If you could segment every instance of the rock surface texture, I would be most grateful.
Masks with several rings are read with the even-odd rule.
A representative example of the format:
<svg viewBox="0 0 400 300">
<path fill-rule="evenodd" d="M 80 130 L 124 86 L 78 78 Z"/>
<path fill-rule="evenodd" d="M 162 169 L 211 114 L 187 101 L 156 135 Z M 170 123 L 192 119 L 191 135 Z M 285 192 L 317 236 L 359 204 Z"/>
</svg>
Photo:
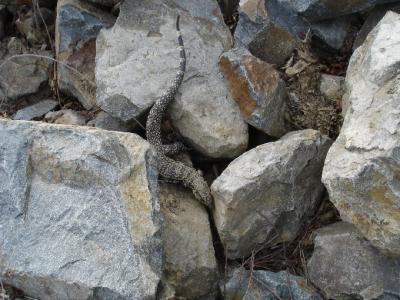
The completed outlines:
<svg viewBox="0 0 400 300">
<path fill-rule="evenodd" d="M 313 255 L 308 263 L 308 269 L 310 278 L 314 284 L 324 291 L 328 299 L 400 299 L 400 259 L 386 257 L 382 254 L 367 241 L 362 236 L 354 226 L 348 223 L 340 222 L 318 230 L 315 237 L 315 247 Z"/>
<path fill-rule="evenodd" d="M 104 12 L 92 5 L 80 0 L 59 0 L 57 7 L 56 38 L 56 46 L 57 58 L 61 63 L 58 64 L 58 82 L 60 90 L 77 98 L 86 109 L 92 109 L 96 104 L 95 64 L 96 52 L 96 37 L 102 28 L 112 26 L 115 20 L 113 16 Z"/>
<path fill-rule="evenodd" d="M 219 278 L 217 262 L 215 256 L 207 211 L 194 197 L 190 190 L 170 184 L 160 184 L 160 199 L 161 207 L 165 220 L 165 228 L 163 233 L 163 237 L 165 252 L 165 285 L 169 285 L 174 290 L 173 297 L 185 297 L 185 299 L 211 299 L 216 293 Z"/>
<path fill-rule="evenodd" d="M 177 13 L 181 14 L 181 29 L 187 55 L 187 70 L 178 94 L 169 111 L 174 126 L 191 147 L 210 157 L 235 157 L 246 149 L 248 140 L 247 125 L 242 119 L 239 109 L 231 97 L 220 72 L 218 63 L 220 55 L 232 46 L 231 36 L 224 23 L 217 2 L 211 0 L 192 2 L 174 0 L 167 3 L 159 0 L 149 1 L 125 1 L 121 7 L 121 12 L 115 26 L 108 30 L 102 30 L 97 41 L 96 73 L 98 102 L 102 109 L 126 121 L 143 114 L 171 84 L 179 67 L 179 53 L 176 40 L 175 23 Z"/>
<path fill-rule="evenodd" d="M 155 299 L 162 270 L 162 246 L 160 228 L 162 220 L 157 193 L 157 176 L 152 154 L 146 141 L 135 135 L 93 129 L 51 125 L 35 122 L 11 121 L 0 119 L 0 219 L 0 280 L 26 292 L 28 296 L 41 299 Z"/>
<path fill-rule="evenodd" d="M 287 104 L 286 106 L 287 95 L 284 81 L 280 79 L 279 73 L 274 69 L 272 65 L 254 57 L 251 53 L 244 48 L 237 48 L 223 54 L 220 59 L 220 66 L 229 85 L 231 90 L 232 97 L 239 105 L 242 115 L 247 122 L 251 125 L 273 137 L 281 137 L 288 131 L 288 127 L 285 123 L 285 115 L 287 111 Z"/>
<path fill-rule="evenodd" d="M 330 139 L 313 130 L 305 130 L 290 133 L 284 136 L 281 140 L 259 146 L 247 152 L 232 162 L 214 182 L 211 187 L 215 203 L 214 219 L 228 258 L 234 259 L 250 255 L 253 250 L 257 249 L 272 236 L 277 235 L 277 241 L 290 241 L 294 239 L 305 220 L 313 211 L 320 200 L 324 189 L 320 179 L 324 160 L 331 143 Z"/>
<path fill-rule="evenodd" d="M 383 251 L 400 256 L 400 180 L 398 175 L 400 167 L 400 105 L 399 101 L 400 93 L 400 15 L 389 11 L 378 25 L 368 36 L 364 44 L 355 51 L 350 61 L 346 77 L 347 93 L 344 98 L 345 120 L 338 138 L 328 153 L 323 173 L 323 181 L 328 190 L 331 200 L 339 211 L 343 220 L 355 225 L 367 239 Z"/>
<path fill-rule="evenodd" d="M 238 268 L 231 273 L 225 285 L 221 285 L 221 292 L 225 300 L 250 299 L 264 300 L 283 299 L 310 300 L 322 300 L 322 298 L 312 287 L 308 286 L 306 280 L 302 277 L 291 275 L 290 273 L 283 271 L 277 273 L 259 270 L 251 272 L 242 268 Z"/>
<path fill-rule="evenodd" d="M 22 43 L 16 38 L 11 38 L 7 46 L 7 50 L 4 56 L 0 55 L 0 95 L 3 94 L 9 101 L 16 100 L 24 96 L 30 95 L 38 92 L 41 87 L 48 81 L 48 75 L 50 68 L 51 61 L 45 58 L 48 57 L 53 58 L 48 51 L 39 51 L 33 55 L 28 55 L 16 57 L 15 55 L 23 54 Z"/>
</svg>

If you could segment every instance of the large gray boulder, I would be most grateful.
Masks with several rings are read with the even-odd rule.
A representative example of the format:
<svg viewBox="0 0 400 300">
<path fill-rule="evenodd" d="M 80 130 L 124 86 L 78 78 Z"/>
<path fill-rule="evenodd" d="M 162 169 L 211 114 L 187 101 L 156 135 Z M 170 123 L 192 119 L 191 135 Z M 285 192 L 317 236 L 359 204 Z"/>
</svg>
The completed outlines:
<svg viewBox="0 0 400 300">
<path fill-rule="evenodd" d="M 221 293 L 226 300 L 250 299 L 265 300 L 285 299 L 306 300 L 322 300 L 322 298 L 313 287 L 309 286 L 304 278 L 297 276 L 295 276 L 285 271 L 277 273 L 267 271 L 259 270 L 250 271 L 243 268 L 232 269 L 228 277 L 225 284 L 221 284 Z"/>
<path fill-rule="evenodd" d="M 343 220 L 354 224 L 362 233 L 365 237 L 382 250 L 391 254 L 400 255 L 400 180 L 398 174 L 400 167 L 400 116 L 398 112 L 400 108 L 399 98 L 400 94 L 400 15 L 389 11 L 378 25 L 368 36 L 363 45 L 356 49 L 350 61 L 346 77 L 347 93 L 344 98 L 345 120 L 338 138 L 328 153 L 324 168 L 322 179 L 328 190 L 331 200 L 339 211 Z"/>
<path fill-rule="evenodd" d="M 231 97 L 218 66 L 219 56 L 226 50 L 230 49 L 232 45 L 231 35 L 223 20 L 216 1 L 210 0 L 192 2 L 176 0 L 172 1 L 152 0 L 150 1 L 125 1 L 121 7 L 121 12 L 115 26 L 108 30 L 102 30 L 97 40 L 96 77 L 97 83 L 97 101 L 103 110 L 125 121 L 131 120 L 145 113 L 172 83 L 179 66 L 179 55 L 175 27 L 176 15 L 181 14 L 181 27 L 187 55 L 187 70 L 181 87 L 169 110 L 173 124 L 188 144 L 209 157 L 235 157 L 246 149 L 248 139 L 247 124 L 242 120 L 238 106 Z"/>
<path fill-rule="evenodd" d="M 162 220 L 157 193 L 157 175 L 152 154 L 146 141 L 134 134 L 120 133 L 93 129 L 85 127 L 59 126 L 36 122 L 0 120 L 0 245 L 0 281 L 24 291 L 28 296 L 41 299 L 155 299 L 162 271 L 162 246 L 160 228 Z"/>
<path fill-rule="evenodd" d="M 275 70 L 272 65 L 257 58 L 244 48 L 236 48 L 223 54 L 220 59 L 220 66 L 225 78 L 229 84 L 232 97 L 238 104 L 243 117 L 249 124 L 273 137 L 280 137 L 287 133 L 290 127 L 286 124 L 285 119 L 287 112 L 287 107 L 286 103 L 287 97 L 286 89 L 284 81 L 280 77 L 279 72 Z"/>
<path fill-rule="evenodd" d="M 314 240 L 315 244 L 315 248 L 312 256 L 308 263 L 308 274 L 313 283 L 323 291 L 327 299 L 400 299 L 400 259 L 386 257 L 366 241 L 355 227 L 349 223 L 339 222 L 316 231 Z"/>
<path fill-rule="evenodd" d="M 214 182 L 211 187 L 215 202 L 214 219 L 228 258 L 235 259 L 250 255 L 252 251 L 257 249 L 272 236 L 276 236 L 276 242 L 285 241 L 291 241 L 295 238 L 304 222 L 311 215 L 321 199 L 324 189 L 320 179 L 324 160 L 327 152 L 331 144 L 331 140 L 314 130 L 304 130 L 287 134 L 278 141 L 261 145 L 245 153 L 231 163 Z"/>
<path fill-rule="evenodd" d="M 58 87 L 65 93 L 76 97 L 86 109 L 90 109 L 96 106 L 95 60 L 96 58 L 96 38 L 98 34 L 103 27 L 109 27 L 114 24 L 115 18 L 110 14 L 106 13 L 93 5 L 89 4 L 82 0 L 59 0 L 57 6 L 56 35 L 56 48 L 57 58 L 60 62 L 58 65 Z"/>
<path fill-rule="evenodd" d="M 26 107 L 17 111 L 14 117 L 15 120 L 28 120 L 26 121 L 32 120 L 36 118 L 42 117 L 44 115 L 55 108 L 59 103 L 56 101 L 51 99 L 47 99 Z"/>
<path fill-rule="evenodd" d="M 196 200 L 190 190 L 171 184 L 164 183 L 160 185 L 160 199 L 161 207 L 165 220 L 165 227 L 162 235 L 163 239 L 165 252 L 164 285 L 165 287 L 169 286 L 173 294 L 169 297 L 185 297 L 185 299 L 211 299 L 215 297 L 217 292 L 219 278 L 218 267 L 216 259 L 208 216 L 205 207 Z"/>
</svg>

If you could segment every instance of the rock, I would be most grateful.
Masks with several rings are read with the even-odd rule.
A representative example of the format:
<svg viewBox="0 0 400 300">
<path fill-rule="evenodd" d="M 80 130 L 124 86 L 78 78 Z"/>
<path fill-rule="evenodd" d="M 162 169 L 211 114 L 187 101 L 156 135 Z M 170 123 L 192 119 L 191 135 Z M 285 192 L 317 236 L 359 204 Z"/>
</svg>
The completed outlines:
<svg viewBox="0 0 400 300">
<path fill-rule="evenodd" d="M 102 111 L 101 111 L 96 115 L 97 116 L 86 124 L 89 126 L 91 126 L 107 130 L 117 131 L 121 131 L 124 132 L 132 130 L 135 126 L 135 124 L 127 123 L 123 122 L 119 119 L 114 117 L 107 113 Z"/>
<path fill-rule="evenodd" d="M 161 207 L 165 220 L 165 228 L 163 233 L 163 237 L 165 253 L 165 268 L 164 272 L 166 279 L 166 283 L 172 287 L 174 291 L 174 297 L 183 297 L 186 299 L 198 299 L 207 297 L 215 296 L 218 285 L 219 274 L 213 244 L 207 212 L 203 206 L 194 197 L 190 190 L 185 189 L 176 185 L 168 184 L 160 184 L 160 199 Z"/>
<path fill-rule="evenodd" d="M 299 43 L 298 39 L 285 29 L 275 23 L 265 15 L 265 11 L 261 10 L 258 15 L 250 17 L 242 10 L 239 17 L 239 21 L 235 31 L 235 42 L 237 46 L 245 47 L 255 56 L 269 63 L 281 66 L 288 60 Z M 249 11 L 249 15 L 254 12 Z"/>
<path fill-rule="evenodd" d="M 44 116 L 47 113 L 55 108 L 58 104 L 59 103 L 55 101 L 50 99 L 47 99 L 19 110 L 16 113 L 14 119 L 17 120 L 27 120 L 27 121 Z"/>
<path fill-rule="evenodd" d="M 353 18 L 352 16 L 332 19 L 328 20 L 308 22 L 299 16 L 296 7 L 297 2 L 289 0 L 267 0 L 269 1 L 264 1 L 266 10 L 268 11 L 269 18 L 275 23 L 294 35 L 304 38 L 309 30 L 318 39 L 333 49 L 340 49 L 343 45 L 344 40 L 346 36 Z"/>
<path fill-rule="evenodd" d="M 136 135 L 99 130 L 85 127 L 76 128 L 69 126 L 51 125 L 39 122 L 8 121 L 3 118 L 0 122 L 0 215 L 0 237 L 0 280 L 23 291 L 30 297 L 41 299 L 155 299 L 162 270 L 162 245 L 160 230 L 162 220 L 157 192 L 157 175 L 153 156 L 146 141 Z"/>
<path fill-rule="evenodd" d="M 355 227 L 342 221 L 316 231 L 314 252 L 308 263 L 308 272 L 311 280 L 316 285 L 325 293 L 327 298 L 332 299 L 396 299 L 400 298 L 400 259 L 386 257 L 369 244 L 370 243 L 364 239 Z"/>
<path fill-rule="evenodd" d="M 341 16 L 347 15 L 366 10 L 372 8 L 376 5 L 381 4 L 392 2 L 396 2 L 398 0 L 371 0 L 349 1 L 339 2 L 332 0 L 313 0 L 307 1 L 301 0 L 292 1 L 293 6 L 298 14 L 304 17 L 310 21 L 330 19 L 335 18 Z M 282 1 L 289 1 L 287 0 L 279 0 Z"/>
<path fill-rule="evenodd" d="M 69 125 L 78 125 L 82 126 L 86 124 L 86 117 L 82 114 L 76 111 L 74 111 L 70 109 L 65 109 L 59 111 L 51 112 L 47 113 L 44 118 L 46 122 L 51 123 Z"/>
<path fill-rule="evenodd" d="M 19 43 L 19 39 L 11 39 L 8 45 L 8 53 L 0 62 L 0 89 L 4 95 L 8 98 L 9 101 L 18 99 L 31 94 L 37 93 L 43 85 L 47 83 L 49 70 L 50 70 L 51 60 L 44 58 L 47 57 L 52 58 L 50 51 L 39 51 L 39 52 L 17 57 L 15 55 L 23 54 L 20 52 L 13 52 Z"/>
<path fill-rule="evenodd" d="M 85 0 L 85 1 L 93 3 L 99 5 L 103 6 L 112 7 L 114 6 L 122 0 Z"/>
<path fill-rule="evenodd" d="M 322 300 L 322 297 L 311 287 L 307 285 L 307 280 L 301 277 L 292 275 L 286 271 L 282 271 L 278 273 L 260 270 L 249 271 L 243 268 L 239 268 L 231 272 L 229 280 L 226 282 L 225 286 L 221 286 L 221 292 L 226 300 L 247 299 L 267 300 L 276 299 L 316 300 Z"/>
<path fill-rule="evenodd" d="M 5 34 L 5 26 L 7 15 L 7 7 L 5 5 L 1 5 L 0 3 L 0 41 L 4 38 Z"/>
<path fill-rule="evenodd" d="M 54 18 L 51 10 L 47 8 L 41 7 L 38 14 L 37 24 L 35 18 L 32 8 L 24 14 L 20 12 L 19 17 L 15 22 L 16 29 L 30 44 L 35 45 L 40 45 L 45 44 L 49 42 L 47 32 L 43 23 L 42 17 L 47 27 L 48 25 L 47 31 L 53 23 Z"/>
<path fill-rule="evenodd" d="M 323 96 L 327 99 L 333 101 L 341 100 L 345 91 L 345 78 L 341 76 L 337 76 L 326 74 L 321 74 L 320 83 L 320 91 Z"/>
<path fill-rule="evenodd" d="M 400 119 L 399 115 L 400 79 L 399 73 L 400 57 L 400 15 L 389 11 L 382 20 L 368 36 L 363 45 L 356 49 L 350 61 L 346 76 L 346 83 L 347 91 L 343 101 L 345 116 L 344 122 L 339 136 L 328 153 L 324 168 L 322 179 L 329 192 L 330 199 L 339 211 L 343 220 L 353 224 L 360 230 L 363 235 L 384 252 L 393 254 L 400 255 L 400 207 L 398 170 L 400 166 L 399 160 L 400 138 Z"/>
<path fill-rule="evenodd" d="M 269 64 L 258 59 L 252 55 L 245 48 L 236 48 L 222 55 L 220 61 L 220 66 L 230 86 L 232 97 L 239 105 L 242 115 L 247 122 L 251 125 L 273 137 L 280 137 L 288 132 L 288 127 L 285 123 L 285 115 L 287 111 L 286 101 L 287 95 L 284 81 L 280 79 L 279 73 Z"/>
<path fill-rule="evenodd" d="M 183 83 L 169 110 L 174 127 L 191 147 L 210 157 L 234 157 L 246 150 L 248 138 L 247 125 L 242 119 L 239 109 L 230 96 L 218 66 L 219 56 L 232 45 L 231 35 L 224 23 L 216 1 L 210 0 L 190 2 L 174 0 L 167 3 L 159 0 L 148 1 L 125 1 L 121 6 L 121 11 L 117 21 L 111 30 L 102 30 L 97 40 L 96 77 L 98 86 L 97 95 L 99 106 L 105 111 L 125 121 L 144 114 L 151 106 L 172 83 L 179 65 L 175 27 L 177 13 L 181 14 L 181 27 L 188 60 L 187 69 Z"/>
<path fill-rule="evenodd" d="M 60 90 L 77 98 L 86 109 L 92 109 L 96 104 L 95 62 L 96 56 L 96 38 L 100 30 L 104 27 L 110 27 L 115 21 L 115 17 L 99 9 L 94 6 L 78 0 L 59 0 L 57 7 L 56 36 L 56 50 L 58 60 L 62 62 L 58 64 L 58 82 Z"/>
<path fill-rule="evenodd" d="M 365 40 L 367 36 L 370 32 L 379 22 L 389 10 L 398 13 L 400 13 L 400 3 L 392 3 L 388 4 L 375 7 L 369 14 L 364 23 L 359 31 L 355 40 L 353 44 L 353 51 L 361 45 Z"/>
<path fill-rule="evenodd" d="M 236 47 L 246 47 L 254 56 L 272 64 L 282 66 L 291 55 L 296 47 L 299 46 L 299 40 L 288 31 L 274 22 L 269 18 L 263 1 L 255 0 L 249 0 L 240 7 L 239 21 L 235 30 L 235 43 Z"/>
<path fill-rule="evenodd" d="M 324 189 L 320 179 L 325 156 L 332 141 L 315 130 L 304 130 L 287 134 L 278 141 L 261 145 L 245 153 L 233 161 L 213 183 L 211 189 L 215 204 L 214 219 L 228 258 L 235 259 L 250 255 L 252 251 L 256 249 L 271 237 L 276 235 L 276 242 L 291 241 L 295 238 L 299 230 L 318 204 L 322 196 Z"/>
</svg>

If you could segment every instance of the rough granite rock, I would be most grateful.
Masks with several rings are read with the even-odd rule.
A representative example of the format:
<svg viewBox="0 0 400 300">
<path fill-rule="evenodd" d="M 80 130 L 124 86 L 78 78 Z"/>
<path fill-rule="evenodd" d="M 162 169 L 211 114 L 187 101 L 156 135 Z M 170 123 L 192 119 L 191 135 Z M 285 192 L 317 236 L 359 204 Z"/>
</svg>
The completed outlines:
<svg viewBox="0 0 400 300">
<path fill-rule="evenodd" d="M 392 3 L 375 7 L 368 15 L 368 16 L 365 21 L 360 30 L 358 31 L 357 36 L 353 44 L 353 51 L 361 45 L 362 45 L 365 40 L 367 36 L 371 31 L 379 22 L 385 15 L 388 11 L 392 11 L 398 13 L 400 13 L 400 3 L 398 2 L 396 3 Z"/>
<path fill-rule="evenodd" d="M 188 64 L 183 83 L 169 111 L 174 125 L 188 144 L 195 149 L 210 157 L 234 157 L 246 150 L 248 138 L 247 126 L 240 114 L 239 108 L 230 97 L 218 65 L 219 56 L 233 45 L 230 33 L 224 23 L 216 1 L 210 0 L 193 2 L 178 0 L 168 1 L 152 0 L 150 1 L 125 1 L 121 7 L 121 12 L 114 27 L 108 30 L 102 30 L 97 40 L 96 74 L 98 102 L 102 109 L 119 118 L 126 121 L 145 113 L 173 81 L 179 65 L 179 53 L 176 42 L 175 22 L 177 13 L 181 13 L 181 29 L 188 60 Z"/>
<path fill-rule="evenodd" d="M 95 64 L 96 54 L 96 38 L 98 34 L 103 27 L 109 27 L 113 25 L 115 21 L 115 17 L 84 1 L 76 0 L 59 0 L 57 7 L 56 36 L 56 50 L 58 60 L 62 62 L 58 64 L 58 82 L 60 90 L 77 98 L 86 109 L 92 109 L 96 104 Z M 65 64 L 70 66 L 66 68 Z"/>
<path fill-rule="evenodd" d="M 229 85 L 231 90 L 232 97 L 239 105 L 243 117 L 249 124 L 273 137 L 280 137 L 287 133 L 289 127 L 285 120 L 285 115 L 287 112 L 287 104 L 286 106 L 287 95 L 284 81 L 280 79 L 279 73 L 274 69 L 272 65 L 254 57 L 251 53 L 244 48 L 236 48 L 223 54 L 220 59 L 220 66 Z"/>
<path fill-rule="evenodd" d="M 336 76 L 328 74 L 321 74 L 320 83 L 320 91 L 323 96 L 327 99 L 334 101 L 342 100 L 345 90 L 345 78 L 341 76 Z"/>
<path fill-rule="evenodd" d="M 367 239 L 383 251 L 400 256 L 400 180 L 398 174 L 400 167 L 400 105 L 399 101 L 400 93 L 400 15 L 389 11 L 382 20 L 368 36 L 363 45 L 356 49 L 350 61 L 346 77 L 347 92 L 344 98 L 345 119 L 339 136 L 328 153 L 324 168 L 322 179 L 329 192 L 330 199 L 339 211 L 343 220 L 355 225 Z"/>
<path fill-rule="evenodd" d="M 147 142 L 137 135 L 99 130 L 91 128 L 53 125 L 37 122 L 13 121 L 0 119 L 0 219 L 0 280 L 25 292 L 28 296 L 44 300 L 53 299 L 155 299 L 162 271 L 162 245 L 160 229 L 162 220 L 157 191 L 157 175 L 152 153 Z"/>
<path fill-rule="evenodd" d="M 221 293 L 226 300 L 248 299 L 267 300 L 283 299 L 304 300 L 322 300 L 322 297 L 317 293 L 315 289 L 308 285 L 306 279 L 298 276 L 295 276 L 285 271 L 282 271 L 278 273 L 260 270 L 255 270 L 252 272 L 243 268 L 238 268 L 231 271 L 225 285 L 221 284 Z"/>
<path fill-rule="evenodd" d="M 75 125 L 82 126 L 86 124 L 86 119 L 87 117 L 81 113 L 70 109 L 66 109 L 57 111 L 53 112 L 50 112 L 45 115 L 44 120 L 49 123 L 61 124 L 68 125 Z"/>
<path fill-rule="evenodd" d="M 289 133 L 277 141 L 259 146 L 243 154 L 232 162 L 214 182 L 211 187 L 215 204 L 214 217 L 215 223 L 228 258 L 235 259 L 250 255 L 253 250 L 257 249 L 271 237 L 276 235 L 276 242 L 293 240 L 306 220 L 313 212 L 321 199 L 324 189 L 320 180 L 324 160 L 332 141 L 315 130 L 304 130 Z"/>
<path fill-rule="evenodd" d="M 165 220 L 165 227 L 162 235 L 164 243 L 165 255 L 165 268 L 164 266 L 165 285 L 169 285 L 174 291 L 174 297 L 184 297 L 187 299 L 209 299 L 216 294 L 219 278 L 218 267 L 215 255 L 208 216 L 206 209 L 195 199 L 191 191 L 179 186 L 171 184 L 164 183 L 160 185 L 160 201 L 161 207 Z"/>
<path fill-rule="evenodd" d="M 384 300 L 395 299 L 400 299 L 400 258 L 393 258 L 387 257 L 382 254 L 367 241 L 363 237 L 353 225 L 343 222 L 339 222 L 316 231 L 314 240 L 315 246 L 313 254 L 308 263 L 308 274 L 313 283 L 321 289 L 326 295 L 326 299 L 380 299 Z"/>
<path fill-rule="evenodd" d="M 3 94 L 9 101 L 18 99 L 24 96 L 30 95 L 38 92 L 40 88 L 48 81 L 48 74 L 50 70 L 50 65 L 52 62 L 48 59 L 35 56 L 36 55 L 53 58 L 49 51 L 39 51 L 30 55 L 15 57 L 11 60 L 9 59 L 13 56 L 22 54 L 22 47 L 18 47 L 21 43 L 20 40 L 16 38 L 12 38 L 7 46 L 7 52 L 5 56 L 0 58 L 0 94 Z"/>
<path fill-rule="evenodd" d="M 55 108 L 58 104 L 58 102 L 50 99 L 47 99 L 26 107 L 17 111 L 14 118 L 16 120 L 27 120 L 27 121 L 31 120 L 35 118 L 41 117 L 47 113 Z"/>
</svg>

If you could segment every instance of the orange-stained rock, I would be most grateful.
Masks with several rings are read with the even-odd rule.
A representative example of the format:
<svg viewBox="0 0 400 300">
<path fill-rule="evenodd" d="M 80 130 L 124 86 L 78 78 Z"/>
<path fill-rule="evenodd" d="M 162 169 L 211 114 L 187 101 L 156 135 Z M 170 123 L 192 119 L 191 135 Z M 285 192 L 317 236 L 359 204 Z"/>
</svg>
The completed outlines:
<svg viewBox="0 0 400 300">
<path fill-rule="evenodd" d="M 285 115 L 287 108 L 286 103 L 287 95 L 284 83 L 280 78 L 279 73 L 269 64 L 255 57 L 244 48 L 236 48 L 222 55 L 220 61 L 220 67 L 224 74 L 225 78 L 229 84 L 232 97 L 239 105 L 242 115 L 249 124 L 270 135 L 276 137 L 280 137 L 288 131 L 288 127 L 285 121 Z"/>
</svg>

